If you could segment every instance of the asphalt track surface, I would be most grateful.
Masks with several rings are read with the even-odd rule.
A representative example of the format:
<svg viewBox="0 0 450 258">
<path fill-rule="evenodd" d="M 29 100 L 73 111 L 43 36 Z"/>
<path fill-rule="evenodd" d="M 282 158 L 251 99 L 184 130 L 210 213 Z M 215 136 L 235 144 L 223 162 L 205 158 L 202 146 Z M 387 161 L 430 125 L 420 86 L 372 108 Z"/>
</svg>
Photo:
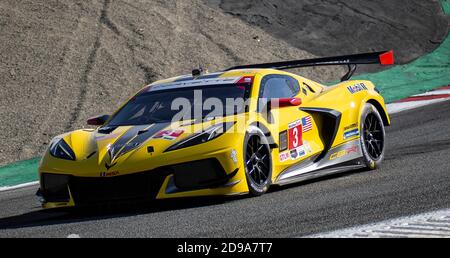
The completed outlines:
<svg viewBox="0 0 450 258">
<path fill-rule="evenodd" d="M 254 198 L 247 197 L 210 199 L 189 199 L 173 202 L 159 202 L 150 207 L 102 211 L 94 210 L 72 212 L 60 211 L 42 212 L 34 195 L 37 187 L 29 187 L 0 193 L 0 237 L 66 237 L 74 233 L 82 237 L 296 237 L 323 232 L 450 207 L 450 100 L 440 103 L 392 115 L 392 126 L 387 129 L 387 151 L 383 167 L 378 170 L 370 172 L 353 172 L 277 188 L 260 197 Z"/>
</svg>

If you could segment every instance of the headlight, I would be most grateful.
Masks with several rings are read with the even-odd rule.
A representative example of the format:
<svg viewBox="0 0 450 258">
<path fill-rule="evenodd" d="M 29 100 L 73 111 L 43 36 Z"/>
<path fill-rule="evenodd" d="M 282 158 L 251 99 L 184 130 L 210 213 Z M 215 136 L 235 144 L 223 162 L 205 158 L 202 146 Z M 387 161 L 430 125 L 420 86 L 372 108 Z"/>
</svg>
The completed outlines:
<svg viewBox="0 0 450 258">
<path fill-rule="evenodd" d="M 57 158 L 59 158 L 69 160 L 75 160 L 75 155 L 74 153 L 67 143 L 61 138 L 57 139 L 55 139 L 51 144 L 49 148 L 49 151 L 51 155 Z"/>
<path fill-rule="evenodd" d="M 226 123 L 222 123 L 214 125 L 210 127 L 203 131 L 196 133 L 181 141 L 176 143 L 165 150 L 165 152 L 175 150 L 192 146 L 203 143 L 209 141 L 210 141 L 218 137 L 224 133 L 229 129 L 236 123 L 234 122 L 224 122 Z"/>
</svg>

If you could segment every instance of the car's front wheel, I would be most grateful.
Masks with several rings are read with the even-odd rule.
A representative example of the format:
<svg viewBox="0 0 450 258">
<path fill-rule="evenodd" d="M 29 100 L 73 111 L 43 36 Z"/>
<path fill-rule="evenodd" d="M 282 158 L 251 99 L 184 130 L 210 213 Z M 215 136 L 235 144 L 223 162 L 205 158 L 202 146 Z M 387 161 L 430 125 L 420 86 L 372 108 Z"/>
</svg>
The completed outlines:
<svg viewBox="0 0 450 258">
<path fill-rule="evenodd" d="M 256 196 L 264 194 L 268 189 L 271 183 L 272 169 L 271 151 L 266 137 L 261 129 L 252 126 L 247 132 L 244 143 L 244 155 L 245 173 L 250 194 Z"/>
<path fill-rule="evenodd" d="M 385 130 L 384 126 L 383 121 L 378 111 L 372 104 L 366 103 L 362 112 L 360 126 L 361 130 L 360 135 L 360 141 L 363 154 L 364 161 L 366 166 L 369 170 L 373 170 L 379 168 L 384 157 L 385 141 Z"/>
</svg>

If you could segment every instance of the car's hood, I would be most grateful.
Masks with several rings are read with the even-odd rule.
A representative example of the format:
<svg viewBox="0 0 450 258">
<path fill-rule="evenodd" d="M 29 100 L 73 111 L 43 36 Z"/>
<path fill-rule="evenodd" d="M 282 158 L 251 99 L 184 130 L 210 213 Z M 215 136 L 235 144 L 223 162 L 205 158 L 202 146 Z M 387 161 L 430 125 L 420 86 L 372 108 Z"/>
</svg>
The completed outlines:
<svg viewBox="0 0 450 258">
<path fill-rule="evenodd" d="M 122 157 L 130 156 L 134 152 L 144 147 L 149 152 L 162 152 L 178 140 L 186 137 L 192 134 L 186 128 L 176 127 L 175 129 L 171 123 L 156 123 L 152 124 L 129 126 L 102 127 L 95 130 L 78 130 L 63 136 L 64 139 L 73 150 L 77 161 L 80 161 L 91 158 L 97 158 L 99 164 L 105 162 L 111 164 Z"/>
<path fill-rule="evenodd" d="M 94 162 L 94 159 L 98 165 L 104 164 L 107 166 L 117 163 L 122 163 L 128 159 L 137 162 L 136 157 L 141 157 L 147 160 L 166 153 L 164 151 L 174 144 L 185 139 L 193 134 L 209 127 L 213 124 L 236 119 L 236 117 L 228 117 L 227 119 L 221 118 L 208 121 L 203 121 L 198 123 L 194 121 L 190 121 L 174 123 L 167 122 L 141 125 L 127 126 L 101 127 L 97 129 L 80 129 L 56 138 L 63 138 L 73 151 L 76 157 L 76 161 L 85 161 Z"/>
<path fill-rule="evenodd" d="M 96 131 L 91 139 L 97 143 L 98 148 L 106 148 L 106 153 L 112 163 L 121 156 L 139 148 L 146 142 L 152 139 L 159 139 L 166 135 L 175 134 L 170 130 L 163 130 L 171 124 L 169 123 L 156 123 L 152 124 L 131 126 L 123 126 L 109 129 L 101 128 Z M 178 138 L 185 131 L 178 129 Z M 177 139 L 174 136 L 172 140 Z"/>
<path fill-rule="evenodd" d="M 75 161 L 54 157 L 48 150 L 40 163 L 40 170 L 50 173 L 75 173 L 80 176 L 98 176 L 98 173 L 119 171 L 121 175 L 138 171 L 145 171 L 172 164 L 174 162 L 185 162 L 191 159 L 189 155 L 197 157 L 207 157 L 215 150 L 223 149 L 237 141 L 241 140 L 243 134 L 236 132 L 238 121 L 248 121 L 240 118 L 249 115 L 243 114 L 200 121 L 196 120 L 177 122 L 170 122 L 128 126 L 102 127 L 95 129 L 80 129 L 55 137 L 50 145 L 51 147 L 63 138 L 75 156 Z M 173 145 L 183 142 L 188 138 L 219 123 L 235 123 L 235 129 L 228 129 L 233 134 L 226 134 L 226 140 L 218 142 L 213 140 L 204 144 L 193 152 L 184 148 L 176 149 L 168 149 Z"/>
</svg>

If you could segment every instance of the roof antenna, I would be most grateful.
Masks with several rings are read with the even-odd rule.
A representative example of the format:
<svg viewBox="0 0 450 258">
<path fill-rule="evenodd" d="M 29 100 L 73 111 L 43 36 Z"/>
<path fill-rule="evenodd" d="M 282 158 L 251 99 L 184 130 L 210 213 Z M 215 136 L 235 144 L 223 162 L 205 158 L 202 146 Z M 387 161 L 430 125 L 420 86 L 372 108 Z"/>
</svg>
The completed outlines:
<svg viewBox="0 0 450 258">
<path fill-rule="evenodd" d="M 195 79 L 196 78 L 202 75 L 204 71 L 204 70 L 201 66 L 200 64 L 199 67 L 200 68 L 193 69 L 192 71 L 192 75 Z"/>
</svg>

